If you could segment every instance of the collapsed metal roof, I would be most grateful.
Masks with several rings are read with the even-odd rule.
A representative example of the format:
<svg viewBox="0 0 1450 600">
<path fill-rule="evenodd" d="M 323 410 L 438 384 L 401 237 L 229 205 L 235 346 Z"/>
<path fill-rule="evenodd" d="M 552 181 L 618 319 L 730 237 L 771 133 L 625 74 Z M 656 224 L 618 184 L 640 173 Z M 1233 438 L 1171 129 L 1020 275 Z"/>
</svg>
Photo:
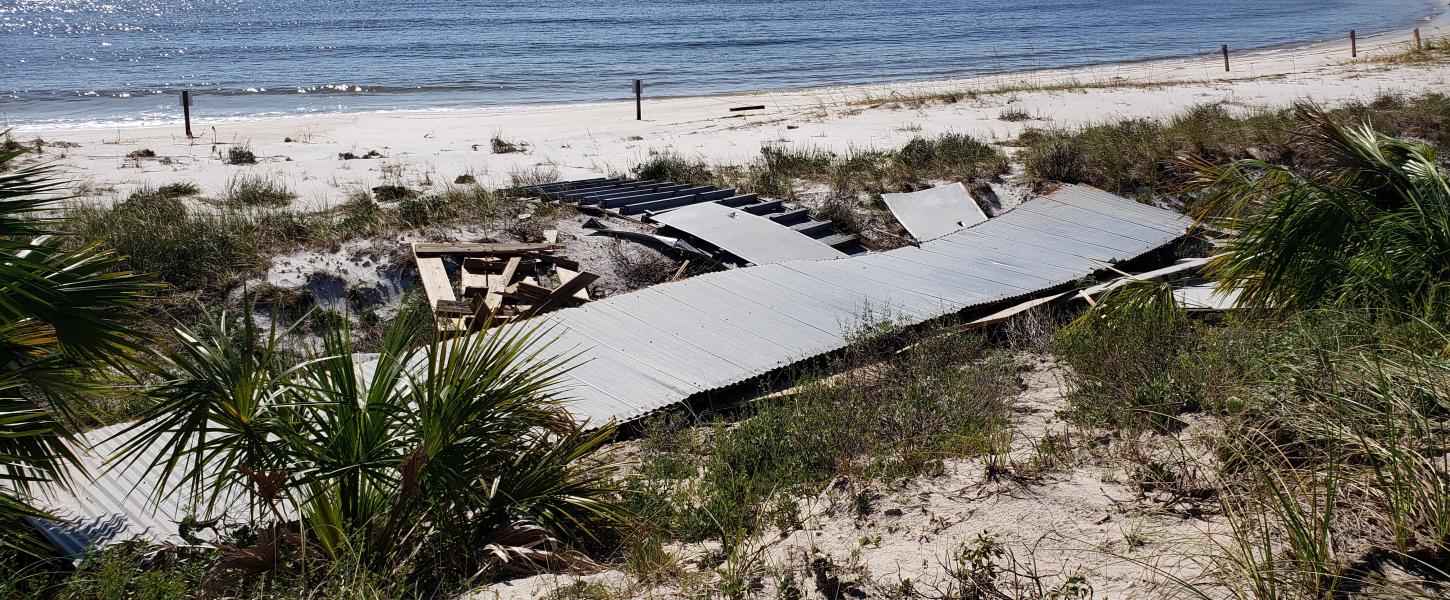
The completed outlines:
<svg viewBox="0 0 1450 600">
<path fill-rule="evenodd" d="M 889 317 L 904 324 L 920 323 L 972 307 L 1025 296 L 1080 279 L 1114 262 L 1135 258 L 1180 238 L 1192 223 L 1187 217 L 1082 186 L 1067 186 L 1043 199 L 1032 200 L 997 218 L 920 245 L 880 253 L 830 260 L 793 261 L 711 273 L 610 298 L 544 316 L 557 351 L 578 356 L 575 368 L 567 374 L 572 410 L 578 418 L 598 424 L 636 419 L 699 394 L 738 383 L 813 357 L 844 348 L 864 319 Z"/>
<path fill-rule="evenodd" d="M 556 337 L 551 351 L 579 356 L 565 378 L 572 414 L 593 425 L 636 419 L 704 392 L 722 388 L 844 347 L 863 320 L 887 318 L 912 325 L 972 307 L 1023 297 L 1080 279 L 1110 264 L 1137 257 L 1181 238 L 1192 222 L 1179 214 L 1147 206 L 1088 187 L 1068 186 L 1045 198 L 1030 201 L 997 218 L 914 247 L 839 259 L 791 261 L 713 273 L 649 288 L 539 317 Z M 125 424 L 85 433 L 83 462 L 95 481 L 77 481 L 75 494 L 55 488 L 40 491 L 39 502 L 64 520 L 59 522 L 36 520 L 37 527 L 73 557 L 89 548 L 128 539 L 182 543 L 176 524 L 186 516 L 198 513 L 189 494 L 167 494 L 155 505 L 146 496 L 163 484 L 150 467 L 161 445 L 149 449 L 137 461 L 108 468 L 105 462 L 126 440 L 112 438 Z M 226 507 L 246 508 L 225 498 L 217 514 L 228 514 Z M 476 335 L 490 335 L 525 323 L 517 323 Z M 370 364 L 362 364 L 364 381 L 370 379 Z M 164 484 L 173 488 L 179 475 Z"/>
<path fill-rule="evenodd" d="M 782 200 L 761 198 L 754 194 L 737 194 L 734 189 L 719 190 L 708 186 L 697 186 L 666 181 L 594 178 L 590 179 L 549 183 L 521 188 L 520 192 L 563 201 L 575 202 L 586 210 L 627 218 L 641 218 L 647 223 L 673 211 L 704 203 L 714 203 L 761 217 L 849 255 L 859 254 L 868 251 L 858 235 L 837 231 L 832 223 L 815 219 L 807 209 L 791 205 Z"/>
<path fill-rule="evenodd" d="M 882 194 L 883 201 L 901 224 L 918 241 L 931 240 L 987 221 L 987 217 L 969 194 L 964 185 L 959 182 L 916 192 Z"/>
<path fill-rule="evenodd" d="M 654 221 L 678 230 L 705 241 L 741 259 L 757 265 L 796 260 L 844 258 L 844 253 L 792 229 L 742 210 L 708 202 L 684 207 L 652 217 Z"/>
</svg>

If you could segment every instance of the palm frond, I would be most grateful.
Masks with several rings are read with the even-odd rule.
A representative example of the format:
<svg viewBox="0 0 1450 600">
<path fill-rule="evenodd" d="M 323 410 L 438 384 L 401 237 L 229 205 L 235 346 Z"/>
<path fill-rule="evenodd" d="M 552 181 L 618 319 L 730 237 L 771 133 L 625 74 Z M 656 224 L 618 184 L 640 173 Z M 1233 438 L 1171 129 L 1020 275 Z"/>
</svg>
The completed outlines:
<svg viewBox="0 0 1450 600">
<path fill-rule="evenodd" d="M 1437 165 L 1433 149 L 1421 143 L 1381 136 L 1367 123 L 1343 127 L 1316 106 L 1302 103 L 1295 110 L 1304 127 L 1302 137 L 1325 159 L 1323 165 L 1307 171 L 1251 160 L 1216 166 L 1195 158 L 1183 161 L 1194 173 L 1189 185 L 1203 194 L 1194 216 L 1232 233 L 1224 248 L 1212 257 L 1208 271 L 1223 287 L 1240 289 L 1242 305 L 1263 309 L 1296 310 L 1322 306 L 1363 307 L 1410 312 L 1443 322 L 1450 314 L 1450 196 L 1446 175 Z"/>
<path fill-rule="evenodd" d="M 406 313 L 391 326 L 378 355 L 355 354 L 344 322 L 323 333 L 321 351 L 287 359 L 291 329 L 263 331 L 245 317 L 238 326 L 223 315 L 199 331 L 178 327 L 176 349 L 165 354 L 167 381 L 154 390 L 161 402 L 127 433 L 133 436 L 118 460 L 135 460 L 145 448 L 163 447 L 153 466 L 163 481 L 181 481 L 158 494 L 185 491 L 201 494 L 207 507 L 243 489 L 253 512 L 296 523 L 305 548 L 315 548 L 335 560 L 348 551 L 381 574 L 396 575 L 415 559 L 456 563 L 458 572 L 477 570 L 485 546 L 509 532 L 534 531 L 551 541 L 549 547 L 531 547 L 530 554 L 554 551 L 556 543 L 586 542 L 620 524 L 618 492 L 610 483 L 608 466 L 590 463 L 586 457 L 613 434 L 608 428 L 587 434 L 568 417 L 559 378 L 569 367 L 570 358 L 553 351 L 539 326 L 514 326 L 447 340 L 418 340 L 420 328 Z"/>
<path fill-rule="evenodd" d="M 50 165 L 38 165 L 8 171 L 0 168 L 0 521 L 45 515 L 27 501 L 35 484 L 68 486 L 79 467 L 72 430 L 77 420 L 70 403 L 77 395 L 101 390 L 104 370 L 124 370 L 143 364 L 150 344 L 134 328 L 139 318 L 137 309 L 160 287 L 152 278 L 127 272 L 117 256 L 94 243 L 73 244 L 57 233 L 64 222 L 54 214 L 67 186 Z M 22 154 L 18 151 L 0 153 L 0 165 L 6 165 Z M 0 546 L 18 538 L 4 536 Z"/>
</svg>

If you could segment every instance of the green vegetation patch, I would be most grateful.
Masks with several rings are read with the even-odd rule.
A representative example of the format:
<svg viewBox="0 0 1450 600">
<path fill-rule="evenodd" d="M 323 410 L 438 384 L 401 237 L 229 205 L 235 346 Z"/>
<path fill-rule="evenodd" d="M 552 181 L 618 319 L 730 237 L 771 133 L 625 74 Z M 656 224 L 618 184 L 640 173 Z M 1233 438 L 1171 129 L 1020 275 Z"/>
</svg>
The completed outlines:
<svg viewBox="0 0 1450 600">
<path fill-rule="evenodd" d="M 1028 129 L 1017 141 L 1023 148 L 1018 156 L 1028 182 L 1040 186 L 1053 182 L 1089 184 L 1114 193 L 1143 200 L 1185 197 L 1183 188 L 1190 174 L 1179 163 L 1180 159 L 1191 157 L 1213 163 L 1253 158 L 1307 172 L 1328 165 L 1334 158 L 1316 150 L 1302 134 L 1302 125 L 1289 110 L 1258 111 L 1243 115 L 1232 113 L 1219 103 L 1197 106 L 1166 121 L 1147 119 L 1130 119 L 1078 128 Z M 1327 112 L 1338 123 L 1370 122 L 1382 134 L 1423 140 L 1442 153 L 1450 150 L 1450 97 L 1433 93 L 1415 97 L 1385 95 L 1367 104 L 1350 104 Z"/>
<path fill-rule="evenodd" d="M 718 423 L 703 440 L 667 421 L 653 424 L 639 479 L 630 486 L 640 489 L 637 508 L 648 526 L 647 534 L 693 540 L 716 539 L 729 546 L 770 523 L 789 529 L 800 517 L 793 514 L 794 497 L 814 494 L 837 477 L 871 478 L 908 476 L 939 470 L 943 459 L 975 456 L 1004 450 L 1008 413 L 1007 400 L 1021 389 L 1014 361 L 1007 355 L 987 350 L 978 339 L 954 337 L 928 338 L 902 355 L 893 355 L 886 334 L 876 334 L 855 345 L 841 365 L 864 367 L 833 379 L 807 379 L 789 397 L 758 403 L 740 421 Z"/>
<path fill-rule="evenodd" d="M 813 184 L 829 186 L 836 195 L 843 196 L 891 191 L 912 191 L 946 180 L 989 180 L 1008 173 L 1010 165 L 1005 155 L 993 145 L 963 134 L 949 133 L 938 136 L 915 138 L 900 149 L 888 151 L 861 150 L 840 154 L 819 149 L 772 146 L 763 147 L 758 157 L 744 164 L 713 167 L 700 160 L 687 158 L 672 152 L 658 154 L 633 169 L 632 174 L 639 178 L 736 188 L 745 193 L 756 193 L 768 197 L 790 199 L 796 197 L 800 186 Z"/>
<path fill-rule="evenodd" d="M 297 196 L 286 184 L 276 177 L 257 175 L 239 175 L 230 179 L 227 184 L 223 201 L 227 205 L 235 207 L 277 207 L 289 205 Z"/>
</svg>

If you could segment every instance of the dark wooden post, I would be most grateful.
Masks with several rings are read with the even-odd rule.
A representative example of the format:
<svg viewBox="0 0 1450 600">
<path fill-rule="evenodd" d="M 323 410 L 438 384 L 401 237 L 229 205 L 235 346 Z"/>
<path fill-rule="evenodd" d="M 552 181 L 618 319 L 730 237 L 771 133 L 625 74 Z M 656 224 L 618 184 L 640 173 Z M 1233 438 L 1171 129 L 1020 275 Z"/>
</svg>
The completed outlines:
<svg viewBox="0 0 1450 600">
<path fill-rule="evenodd" d="M 1357 42 L 1356 31 L 1352 28 L 1349 33 L 1351 45 L 1351 53 L 1352 57 L 1357 57 Z"/>
<path fill-rule="evenodd" d="M 1230 72 L 1229 53 L 1228 44 L 1222 44 L 1221 47 L 1225 72 Z"/>
<path fill-rule="evenodd" d="M 189 139 L 194 137 L 192 131 L 190 110 L 191 106 L 191 92 L 185 89 L 182 93 L 182 103 L 185 126 L 185 134 Z"/>
<path fill-rule="evenodd" d="M 1419 28 L 1415 28 L 1413 32 L 1414 42 L 1416 51 L 1420 51 L 1423 50 L 1421 39 L 1421 34 Z"/>
<path fill-rule="evenodd" d="M 642 120 L 642 91 L 643 87 L 642 80 L 636 79 L 633 83 L 634 91 L 636 98 L 636 120 Z"/>
</svg>

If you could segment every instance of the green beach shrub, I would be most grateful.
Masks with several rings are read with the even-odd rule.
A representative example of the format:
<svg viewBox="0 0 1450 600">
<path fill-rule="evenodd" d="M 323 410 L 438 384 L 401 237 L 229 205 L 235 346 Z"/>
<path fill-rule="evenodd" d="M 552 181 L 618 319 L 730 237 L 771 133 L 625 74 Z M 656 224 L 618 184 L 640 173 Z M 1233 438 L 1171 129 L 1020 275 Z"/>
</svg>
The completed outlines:
<svg viewBox="0 0 1450 600">
<path fill-rule="evenodd" d="M 783 499 L 814 492 L 840 475 L 862 479 L 910 476 L 935 470 L 943 458 L 976 456 L 997 449 L 1008 419 L 1007 399 L 1020 390 L 1014 361 L 1007 355 L 987 350 L 978 339 L 954 337 L 928 337 L 900 356 L 892 356 L 891 329 L 862 338 L 842 360 L 844 364 L 866 364 L 883 358 L 887 360 L 869 374 L 850 375 L 838 380 L 805 379 L 793 395 L 752 406 L 733 425 L 718 423 L 705 441 L 692 442 L 667 425 L 652 428 L 645 459 L 649 478 L 631 484 L 642 491 L 636 510 L 650 526 L 645 533 L 689 540 L 715 539 L 730 547 L 775 519 L 770 516 Z"/>
<path fill-rule="evenodd" d="M 634 167 L 631 172 L 636 178 L 659 181 L 670 181 L 700 185 L 709 185 L 714 179 L 714 175 L 710 167 L 703 160 L 690 160 L 671 150 L 651 156 L 648 160 Z"/>
<path fill-rule="evenodd" d="M 271 176 L 245 174 L 234 176 L 227 181 L 223 202 L 230 207 L 279 207 L 289 205 L 297 196 L 286 184 L 279 179 Z"/>
<path fill-rule="evenodd" d="M 228 148 L 224 163 L 234 165 L 251 165 L 257 163 L 257 159 L 254 153 L 249 146 L 232 146 Z"/>
</svg>

